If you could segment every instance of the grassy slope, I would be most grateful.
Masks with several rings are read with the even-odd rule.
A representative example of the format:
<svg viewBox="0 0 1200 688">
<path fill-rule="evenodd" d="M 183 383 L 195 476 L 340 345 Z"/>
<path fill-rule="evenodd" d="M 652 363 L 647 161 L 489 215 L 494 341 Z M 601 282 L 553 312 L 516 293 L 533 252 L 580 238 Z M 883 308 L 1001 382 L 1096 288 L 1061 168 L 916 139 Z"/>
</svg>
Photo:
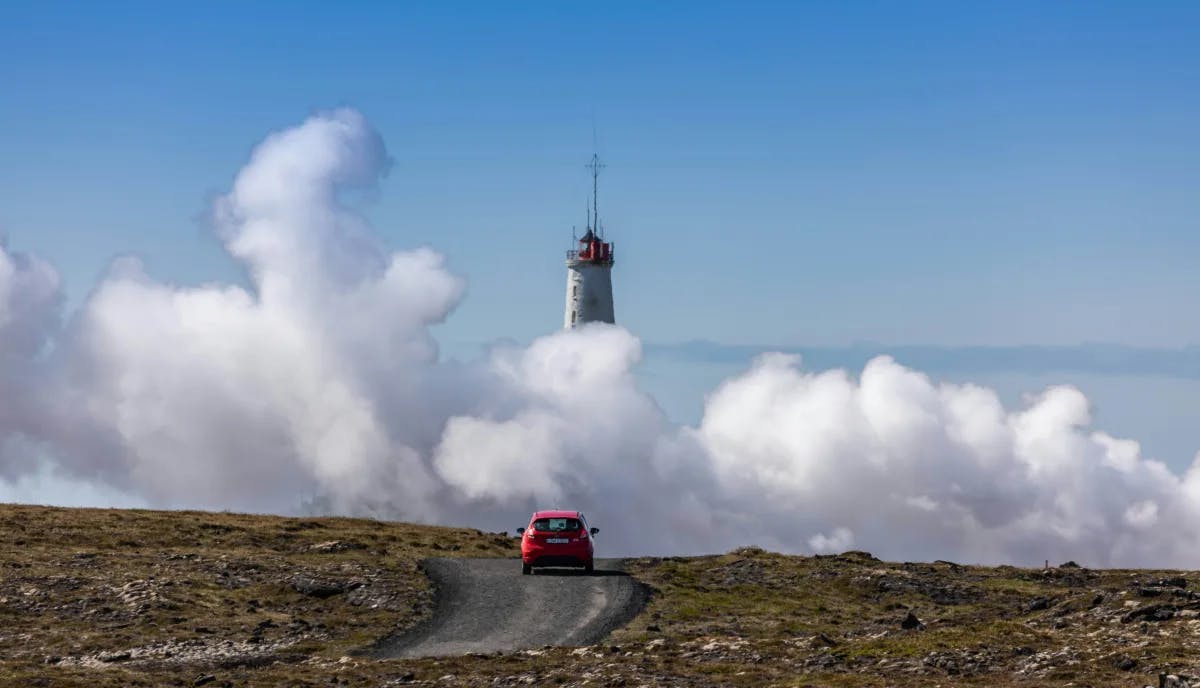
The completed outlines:
<svg viewBox="0 0 1200 688">
<path fill-rule="evenodd" d="M 696 671 L 725 683 L 839 686 L 1018 685 L 1136 686 L 1156 682 L 1157 671 L 1180 671 L 1193 675 L 1200 666 L 1200 619 L 1197 575 L 1162 571 L 992 568 L 961 566 L 947 562 L 920 564 L 883 563 L 862 552 L 830 557 L 789 557 L 747 548 L 727 555 L 697 559 L 640 560 L 632 571 L 661 590 L 648 611 L 622 634 L 636 642 L 662 635 Z M 1158 604 L 1175 617 L 1164 621 L 1130 618 L 1132 611 Z M 924 627 L 905 631 L 900 624 L 911 611 Z"/>
<path fill-rule="evenodd" d="M 210 513 L 51 509 L 0 505 L 0 683 L 15 685 L 190 685 L 201 674 L 217 677 L 210 685 L 383 685 L 425 681 L 445 685 L 741 685 L 836 686 L 1022 685 L 1135 686 L 1154 682 L 1157 671 L 1200 672 L 1200 576 L 1167 572 L 963 567 L 951 564 L 890 564 L 855 553 L 834 557 L 789 557 L 750 548 L 715 557 L 632 560 L 628 569 L 656 591 L 646 612 L 600 647 L 556 648 L 504 655 L 377 662 L 346 654 L 430 613 L 431 595 L 416 562 L 426 556 L 516 556 L 516 539 L 465 530 L 348 519 L 302 519 Z M 924 623 L 924 630 L 904 630 L 899 623 L 911 609 Z M 1166 621 L 1127 617 L 1158 604 Z"/>
<path fill-rule="evenodd" d="M 337 657 L 415 622 L 431 612 L 432 594 L 417 562 L 427 556 L 513 556 L 515 540 L 476 531 L 340 518 L 299 519 L 237 514 L 77 509 L 0 505 L 0 680 L 13 684 L 36 684 L 36 677 L 53 679 L 46 685 L 157 685 L 178 681 L 189 685 L 205 668 L 239 662 L 264 665 L 256 682 L 293 676 L 318 678 L 323 670 L 306 671 L 302 662 L 312 657 Z"/>
</svg>

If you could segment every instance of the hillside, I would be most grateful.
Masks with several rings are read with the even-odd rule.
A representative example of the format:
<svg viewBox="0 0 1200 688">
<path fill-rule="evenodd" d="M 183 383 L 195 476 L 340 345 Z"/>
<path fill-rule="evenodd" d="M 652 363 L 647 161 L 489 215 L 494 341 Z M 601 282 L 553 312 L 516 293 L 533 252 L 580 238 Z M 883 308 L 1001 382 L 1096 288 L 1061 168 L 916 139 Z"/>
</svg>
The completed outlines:
<svg viewBox="0 0 1200 688">
<path fill-rule="evenodd" d="M 332 670 L 325 664 L 423 618 L 432 611 L 433 593 L 417 562 L 428 556 L 515 556 L 515 539 L 476 531 L 340 518 L 307 519 L 219 513 L 76 509 L 0 505 L 0 533 L 4 533 L 0 566 L 0 676 L 11 685 L 71 685 L 191 685 L 198 677 L 216 674 L 224 681 L 268 683 L 296 680 L 325 685 Z"/>
<path fill-rule="evenodd" d="M 427 557 L 516 557 L 516 539 L 477 531 L 340 518 L 294 518 L 214 513 L 96 510 L 0 505 L 0 682 L 6 685 L 150 686 L 165 685 L 513 685 L 1062 686 L 1157 686 L 1159 672 L 1200 673 L 1200 574 L 1163 571 L 1090 570 L 1073 566 L 1036 569 L 880 562 L 864 552 L 825 557 L 789 557 L 750 548 L 712 557 L 627 559 L 624 568 L 653 589 L 647 610 L 600 645 L 433 659 L 373 660 L 356 652 L 431 615 L 434 596 L 417 563 Z"/>
</svg>

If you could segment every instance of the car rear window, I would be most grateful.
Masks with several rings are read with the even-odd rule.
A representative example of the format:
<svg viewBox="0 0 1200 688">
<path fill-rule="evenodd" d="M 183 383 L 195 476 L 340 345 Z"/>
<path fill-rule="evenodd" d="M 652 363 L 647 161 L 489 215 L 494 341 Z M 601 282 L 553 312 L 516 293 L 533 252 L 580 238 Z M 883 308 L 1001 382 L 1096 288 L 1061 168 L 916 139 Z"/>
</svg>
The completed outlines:
<svg viewBox="0 0 1200 688">
<path fill-rule="evenodd" d="M 579 520 L 574 518 L 544 518 L 535 520 L 532 525 L 532 528 L 537 531 L 560 532 L 567 532 L 576 531 L 581 528 L 581 524 Z"/>
</svg>

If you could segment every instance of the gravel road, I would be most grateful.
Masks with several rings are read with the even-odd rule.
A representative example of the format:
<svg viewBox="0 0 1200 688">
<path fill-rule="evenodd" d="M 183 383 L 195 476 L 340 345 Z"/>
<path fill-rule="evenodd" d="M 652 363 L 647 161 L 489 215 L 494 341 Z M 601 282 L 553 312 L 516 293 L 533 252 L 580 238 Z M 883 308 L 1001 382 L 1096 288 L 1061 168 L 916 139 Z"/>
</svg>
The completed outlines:
<svg viewBox="0 0 1200 688">
<path fill-rule="evenodd" d="M 438 590 L 433 619 L 400 635 L 383 640 L 371 652 L 374 656 L 396 658 L 435 656 L 539 648 L 546 645 L 591 645 L 634 617 L 646 603 L 647 588 L 620 570 L 620 560 L 597 560 L 594 574 L 566 569 L 538 569 L 536 575 L 523 576 L 519 559 L 430 559 L 422 564 Z"/>
</svg>

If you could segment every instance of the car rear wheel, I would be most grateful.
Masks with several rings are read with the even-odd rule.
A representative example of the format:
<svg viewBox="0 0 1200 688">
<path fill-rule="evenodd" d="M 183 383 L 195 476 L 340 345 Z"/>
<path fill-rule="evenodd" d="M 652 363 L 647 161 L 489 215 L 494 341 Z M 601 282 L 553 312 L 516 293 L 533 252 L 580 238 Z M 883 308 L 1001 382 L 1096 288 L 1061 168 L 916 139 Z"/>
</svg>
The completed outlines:
<svg viewBox="0 0 1200 688">
<path fill-rule="evenodd" d="M 588 561 L 585 565 L 585 572 L 589 574 L 594 571 L 594 565 L 593 561 Z"/>
<path fill-rule="evenodd" d="M 532 566 L 527 564 L 522 564 L 522 575 L 528 575 L 532 574 Z"/>
</svg>

